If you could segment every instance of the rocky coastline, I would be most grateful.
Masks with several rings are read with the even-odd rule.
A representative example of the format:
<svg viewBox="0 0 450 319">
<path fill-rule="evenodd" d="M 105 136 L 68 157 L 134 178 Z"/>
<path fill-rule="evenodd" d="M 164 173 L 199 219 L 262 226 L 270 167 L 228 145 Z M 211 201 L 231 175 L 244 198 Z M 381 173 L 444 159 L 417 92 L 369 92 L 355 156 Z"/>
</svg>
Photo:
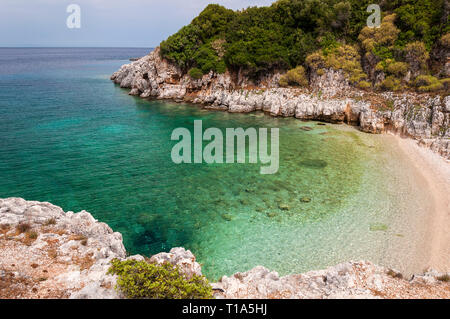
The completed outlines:
<svg viewBox="0 0 450 319">
<path fill-rule="evenodd" d="M 262 111 L 273 116 L 294 117 L 303 120 L 316 120 L 334 123 L 345 123 L 357 126 L 364 132 L 373 133 L 395 132 L 399 135 L 415 139 L 421 144 L 431 149 L 450 161 L 450 96 L 419 94 L 412 92 L 395 93 L 391 92 L 377 93 L 362 91 L 351 87 L 344 73 L 340 70 L 327 69 L 322 75 L 312 74 L 310 80 L 310 88 L 282 88 L 277 84 L 281 74 L 276 72 L 254 81 L 241 72 L 218 74 L 211 72 L 198 79 L 194 79 L 168 60 L 161 58 L 159 48 L 155 48 L 150 54 L 122 67 L 111 76 L 111 80 L 122 87 L 132 90 L 128 94 L 146 98 L 163 99 L 198 104 L 207 109 L 211 109 L 243 113 Z"/>
<path fill-rule="evenodd" d="M 193 274 L 201 275 L 201 267 L 191 252 L 182 248 L 173 248 L 169 253 L 164 252 L 147 259 L 140 255 L 128 256 L 124 247 L 121 234 L 113 231 L 109 226 L 96 220 L 90 213 L 83 211 L 78 213 L 64 212 L 61 208 L 46 202 L 29 201 L 19 198 L 0 199 L 0 298 L 67 298 L 76 299 L 99 298 L 114 299 L 123 297 L 115 288 L 117 277 L 107 274 L 112 259 L 134 259 L 157 263 L 168 262 L 179 267 L 187 277 Z M 215 298 L 312 298 L 316 299 L 335 298 L 450 298 L 450 284 L 447 279 L 449 275 L 430 270 L 421 275 L 405 278 L 399 272 L 364 261 L 348 262 L 323 270 L 281 277 L 277 273 L 260 266 L 246 272 L 222 277 L 218 283 L 212 283 Z"/>
</svg>

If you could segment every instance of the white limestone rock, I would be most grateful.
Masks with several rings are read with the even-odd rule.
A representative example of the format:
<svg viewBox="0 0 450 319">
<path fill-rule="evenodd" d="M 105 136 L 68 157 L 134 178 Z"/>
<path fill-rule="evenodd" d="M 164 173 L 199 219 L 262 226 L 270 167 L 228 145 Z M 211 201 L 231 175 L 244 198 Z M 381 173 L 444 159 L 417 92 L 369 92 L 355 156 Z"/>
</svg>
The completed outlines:
<svg viewBox="0 0 450 319">
<path fill-rule="evenodd" d="M 183 248 L 179 247 L 177 248 L 172 248 L 169 253 L 160 253 L 155 255 L 150 258 L 150 262 L 159 264 L 166 263 L 170 263 L 179 267 L 181 271 L 185 274 L 187 278 L 192 278 L 193 275 L 197 275 L 202 276 L 200 264 L 196 262 L 196 258 L 195 257 L 190 250 L 186 250 Z"/>
</svg>

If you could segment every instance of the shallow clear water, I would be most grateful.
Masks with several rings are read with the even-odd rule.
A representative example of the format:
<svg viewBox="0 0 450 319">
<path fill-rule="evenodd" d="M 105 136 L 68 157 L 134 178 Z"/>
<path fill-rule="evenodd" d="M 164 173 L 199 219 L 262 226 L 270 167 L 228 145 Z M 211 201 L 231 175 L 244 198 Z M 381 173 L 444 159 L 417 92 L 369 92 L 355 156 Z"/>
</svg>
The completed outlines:
<svg viewBox="0 0 450 319">
<path fill-rule="evenodd" d="M 351 127 L 334 125 L 320 126 L 316 123 L 270 117 L 261 113 L 245 114 L 206 111 L 191 105 L 142 100 L 131 96 L 110 81 L 108 77 L 131 57 L 146 55 L 149 49 L 0 49 L 0 197 L 22 197 L 28 200 L 50 201 L 68 211 L 86 210 L 122 234 L 128 252 L 149 255 L 181 246 L 191 249 L 203 266 L 204 273 L 212 279 L 261 265 L 285 274 L 321 268 L 352 259 L 367 259 L 409 271 L 424 266 L 408 261 L 426 251 L 418 239 L 422 235 L 412 231 L 413 221 L 422 218 L 428 210 L 428 196 L 418 185 L 416 176 L 410 173 L 410 164 L 397 149 L 391 137 L 364 134 Z M 204 128 L 251 127 L 280 127 L 280 169 L 276 175 L 259 175 L 260 164 L 189 164 L 175 165 L 170 158 L 171 149 L 175 143 L 170 140 L 172 130 L 178 127 L 193 129 L 193 120 L 202 119 Z M 300 130 L 305 125 L 315 129 L 311 131 Z M 312 200 L 307 203 L 300 201 L 304 196 Z M 279 209 L 287 204 L 288 210 Z"/>
</svg>

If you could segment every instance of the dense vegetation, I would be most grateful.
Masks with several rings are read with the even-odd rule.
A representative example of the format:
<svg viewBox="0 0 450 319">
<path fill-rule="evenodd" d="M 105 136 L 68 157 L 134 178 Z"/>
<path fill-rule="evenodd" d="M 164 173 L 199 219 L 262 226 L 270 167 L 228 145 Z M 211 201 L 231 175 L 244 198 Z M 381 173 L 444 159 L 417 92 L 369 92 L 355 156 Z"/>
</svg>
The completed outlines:
<svg viewBox="0 0 450 319">
<path fill-rule="evenodd" d="M 116 290 L 117 289 L 122 292 L 127 298 L 138 299 L 212 299 L 212 289 L 205 277 L 195 275 L 191 278 L 187 278 L 180 272 L 179 268 L 167 263 L 161 265 L 149 263 L 145 261 L 139 261 L 133 260 L 121 261 L 116 259 L 112 261 L 112 265 L 108 273 L 118 275 Z"/>
<path fill-rule="evenodd" d="M 350 76 L 351 82 L 363 88 L 374 85 L 378 88 L 398 89 L 414 83 L 416 77 L 420 75 L 428 75 L 429 52 L 438 44 L 448 41 L 450 29 L 448 13 L 450 9 L 447 0 L 399 0 L 381 1 L 383 21 L 381 28 L 368 28 L 365 24 L 370 13 L 365 10 L 374 0 L 280 0 L 267 7 L 252 7 L 239 11 L 230 10 L 215 4 L 209 5 L 187 26 L 161 43 L 161 55 L 178 65 L 195 79 L 211 71 L 222 73 L 228 70 L 244 70 L 251 76 L 257 76 L 264 72 L 270 72 L 274 70 L 290 70 L 300 66 L 311 67 L 311 60 L 321 63 L 320 68 L 326 67 L 341 68 Z M 303 76 L 304 70 L 298 69 L 289 75 L 291 79 L 283 78 L 281 85 L 295 84 L 291 76 L 299 77 L 298 71 Z M 375 78 L 380 71 L 384 73 L 384 83 L 376 83 Z M 412 78 L 404 79 L 407 72 L 412 66 Z M 300 80 L 299 85 L 305 85 L 304 80 Z"/>
</svg>

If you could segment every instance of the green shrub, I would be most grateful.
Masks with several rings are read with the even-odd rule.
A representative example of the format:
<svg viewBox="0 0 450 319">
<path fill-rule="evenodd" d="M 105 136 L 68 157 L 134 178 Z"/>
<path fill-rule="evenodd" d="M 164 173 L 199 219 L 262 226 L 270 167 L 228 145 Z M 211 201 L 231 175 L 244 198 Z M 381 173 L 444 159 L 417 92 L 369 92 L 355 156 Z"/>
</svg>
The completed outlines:
<svg viewBox="0 0 450 319">
<path fill-rule="evenodd" d="M 429 58 L 429 54 L 426 49 L 425 44 L 422 42 L 417 41 L 407 44 L 404 50 L 405 55 L 405 59 L 409 66 L 412 70 L 414 72 L 421 70 L 427 70 L 427 62 Z"/>
<path fill-rule="evenodd" d="M 387 72 L 399 78 L 405 76 L 408 70 L 408 66 L 406 63 L 402 62 L 395 62 L 395 61 L 387 65 L 387 69 L 386 67 Z"/>
<path fill-rule="evenodd" d="M 351 83 L 357 84 L 368 76 L 363 72 L 362 67 L 360 62 L 361 58 L 356 48 L 350 45 L 340 45 L 331 49 L 327 50 L 325 55 L 321 50 L 313 53 L 306 58 L 306 64 L 320 75 L 321 70 L 325 68 L 330 68 L 336 70 L 342 70 L 346 73 Z"/>
<path fill-rule="evenodd" d="M 368 52 L 376 53 L 377 48 L 384 47 L 393 47 L 400 31 L 395 25 L 394 22 L 396 18 L 396 14 L 392 14 L 384 17 L 381 24 L 379 28 L 371 28 L 367 26 L 362 29 L 358 38 L 360 41 L 364 50 Z"/>
<path fill-rule="evenodd" d="M 358 88 L 365 90 L 370 88 L 371 87 L 371 83 L 370 83 L 367 81 L 364 80 L 360 81 L 357 85 Z"/>
<path fill-rule="evenodd" d="M 448 21 L 448 17 L 443 13 L 447 10 L 445 3 L 449 0 L 422 0 L 418 1 L 404 0 L 400 1 L 385 1 L 384 9 L 388 11 L 392 11 L 396 13 L 397 17 L 396 23 L 397 27 L 403 31 L 399 35 L 398 43 L 402 46 L 409 42 L 412 42 L 418 40 L 423 41 L 429 50 L 439 38 L 442 31 L 449 28 Z"/>
<path fill-rule="evenodd" d="M 319 50 L 307 56 L 305 62 L 306 60 L 306 65 L 308 65 L 311 69 L 315 70 L 319 70 L 324 68 L 326 67 L 326 63 L 325 59 L 326 59 L 321 50 Z"/>
<path fill-rule="evenodd" d="M 124 294 L 127 298 L 138 299 L 212 299 L 212 289 L 205 277 L 194 275 L 189 280 L 180 272 L 179 268 L 167 263 L 161 265 L 148 263 L 144 261 L 139 261 L 133 260 L 121 261 L 116 259 L 111 262 L 112 265 L 107 273 L 118 275 L 117 284 L 116 288 Z"/>
<path fill-rule="evenodd" d="M 203 77 L 203 73 L 202 70 L 201 70 L 197 68 L 193 68 L 189 70 L 189 76 L 194 79 L 201 79 Z"/>
<path fill-rule="evenodd" d="M 279 84 L 281 86 L 295 85 L 302 86 L 308 86 L 309 83 L 308 80 L 305 70 L 303 66 L 299 66 L 289 71 L 285 74 L 280 77 Z"/>
<path fill-rule="evenodd" d="M 415 86 L 416 86 L 418 91 L 421 92 L 435 92 L 440 90 L 444 88 L 444 84 L 439 81 L 436 77 L 429 75 L 421 75 L 416 78 L 415 82 Z"/>
<path fill-rule="evenodd" d="M 398 91 L 402 89 L 401 82 L 400 80 L 393 76 L 388 76 L 386 79 L 379 84 L 378 83 L 378 88 L 385 91 Z"/>
</svg>

